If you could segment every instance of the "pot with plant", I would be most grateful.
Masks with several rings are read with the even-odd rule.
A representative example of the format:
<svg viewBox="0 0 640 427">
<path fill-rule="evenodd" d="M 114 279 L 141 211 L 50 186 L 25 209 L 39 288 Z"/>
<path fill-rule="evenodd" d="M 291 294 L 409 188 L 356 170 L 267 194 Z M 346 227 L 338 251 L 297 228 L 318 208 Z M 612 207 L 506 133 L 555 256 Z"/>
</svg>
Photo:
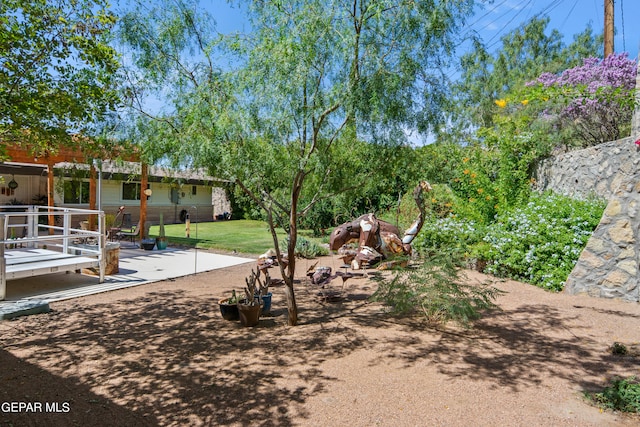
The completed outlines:
<svg viewBox="0 0 640 427">
<path fill-rule="evenodd" d="M 222 317 L 226 320 L 231 321 L 235 321 L 239 320 L 238 299 L 235 289 L 234 291 L 233 289 L 231 297 L 222 299 L 218 301 L 219 306 Z"/>
<path fill-rule="evenodd" d="M 165 230 L 163 218 L 163 213 L 160 213 L 160 217 L 159 230 L 158 237 L 156 237 L 156 246 L 158 250 L 162 250 L 166 249 L 167 245 L 167 239 L 165 234 Z"/>
<path fill-rule="evenodd" d="M 245 298 L 239 301 L 238 302 L 238 308 L 240 321 L 243 326 L 254 326 L 258 324 L 262 306 L 262 301 L 259 295 L 259 287 L 261 283 L 259 277 L 259 269 L 257 269 L 257 273 L 251 270 L 251 275 L 245 279 L 246 285 L 244 290 L 245 294 Z"/>
<path fill-rule="evenodd" d="M 270 313 L 271 308 L 272 296 L 272 292 L 269 292 L 269 286 L 272 281 L 268 272 L 268 270 L 264 269 L 264 282 L 261 281 L 259 275 L 260 269 L 257 269 L 258 275 L 256 279 L 257 285 L 257 294 L 262 301 L 262 307 L 261 316 Z"/>
</svg>

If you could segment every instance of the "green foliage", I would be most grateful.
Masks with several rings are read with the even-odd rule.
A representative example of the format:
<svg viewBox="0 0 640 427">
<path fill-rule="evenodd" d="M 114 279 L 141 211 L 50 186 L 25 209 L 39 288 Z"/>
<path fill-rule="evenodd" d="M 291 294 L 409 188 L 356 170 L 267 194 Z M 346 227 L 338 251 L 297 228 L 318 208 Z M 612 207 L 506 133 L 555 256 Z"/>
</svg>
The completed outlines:
<svg viewBox="0 0 640 427">
<path fill-rule="evenodd" d="M 562 42 L 562 36 L 557 29 L 548 31 L 549 17 L 537 15 L 523 25 L 502 37 L 500 48 L 492 53 L 480 41 L 475 41 L 473 51 L 461 57 L 462 77 L 456 88 L 459 100 L 456 104 L 458 118 L 479 127 L 492 127 L 494 116 L 498 110 L 493 101 L 502 98 L 544 72 L 556 73 L 576 65 L 584 58 L 596 55 L 600 44 L 590 25 L 581 33 L 575 36 L 573 43 L 566 47 Z M 465 129 L 472 126 L 459 126 Z"/>
<path fill-rule="evenodd" d="M 314 235 L 318 236 L 322 235 L 324 231 L 334 225 L 335 213 L 334 215 L 335 206 L 332 200 L 324 199 L 314 204 L 305 214 L 300 221 L 300 227 L 313 230 Z"/>
<path fill-rule="evenodd" d="M 483 226 L 471 220 L 451 215 L 451 216 L 436 219 L 425 223 L 421 231 L 412 244 L 414 250 L 422 256 L 427 256 L 444 248 L 448 248 L 452 250 L 469 256 L 475 245 L 479 244 L 482 240 L 484 236 L 485 230 Z"/>
<path fill-rule="evenodd" d="M 378 288 L 372 298 L 388 305 L 394 314 L 403 315 L 418 313 L 431 323 L 445 323 L 449 321 L 455 321 L 467 327 L 485 311 L 497 308 L 493 301 L 502 293 L 496 288 L 480 284 L 474 285 L 465 284 L 461 272 L 461 258 L 455 255 L 455 251 L 443 251 L 423 259 L 423 263 L 416 268 L 399 271 L 392 278 L 378 277 Z"/>
<path fill-rule="evenodd" d="M 119 103 L 115 87 L 115 74 L 119 67 L 116 51 L 110 46 L 112 29 L 116 21 L 115 15 L 108 10 L 109 4 L 104 0 L 83 0 L 70 2 L 63 0 L 38 0 L 25 2 L 20 0 L 3 0 L 0 4 L 0 109 L 2 115 L 0 122 L 0 136 L 20 141 L 29 140 L 37 154 L 44 149 L 56 151 L 57 145 L 74 143 L 70 134 L 90 131 L 91 127 L 116 108 Z"/>
<path fill-rule="evenodd" d="M 458 174 L 459 166 L 465 156 L 466 148 L 462 146 L 457 142 L 437 142 L 416 148 L 408 162 L 415 169 L 414 176 L 426 180 L 432 184 L 437 183 L 447 183 L 452 181 Z"/>
<path fill-rule="evenodd" d="M 543 73 L 534 81 L 528 83 L 520 92 L 520 97 L 538 101 L 544 109 L 538 117 L 538 121 L 551 123 L 555 129 L 567 135 L 565 144 L 584 147 L 618 139 L 629 135 L 636 94 L 635 87 L 637 72 L 636 60 L 627 59 L 627 53 L 609 55 L 604 61 L 593 57 L 584 59 L 583 64 L 566 70 L 557 75 L 547 72 Z"/>
<path fill-rule="evenodd" d="M 479 223 L 487 223 L 493 220 L 499 203 L 498 193 L 499 189 L 491 177 L 497 175 L 497 168 L 490 162 L 492 153 L 488 153 L 477 147 L 469 147 L 467 151 L 468 157 L 464 157 L 458 167 L 457 175 L 451 182 L 451 187 L 458 198 L 453 208 L 455 213 Z"/>
<path fill-rule="evenodd" d="M 634 376 L 626 378 L 615 378 L 611 381 L 611 385 L 607 387 L 601 392 L 587 394 L 588 397 L 599 406 L 609 409 L 634 413 L 640 413 L 640 383 Z"/>
<path fill-rule="evenodd" d="M 304 258 L 314 258 L 320 256 L 328 255 L 328 249 L 320 245 L 314 241 L 303 237 L 299 235 L 296 242 L 295 249 L 295 255 Z M 285 248 L 288 244 L 288 239 L 285 239 L 284 244 Z"/>
<path fill-rule="evenodd" d="M 529 111 L 532 107 L 527 102 L 520 102 L 501 114 L 495 116 L 495 127 L 480 129 L 478 133 L 483 145 L 489 150 L 488 161 L 489 168 L 485 168 L 484 173 L 494 177 L 496 195 L 494 200 L 505 208 L 526 200 L 528 196 L 533 172 L 538 161 L 550 154 L 552 147 L 552 143 L 544 129 L 534 126 Z"/>
<path fill-rule="evenodd" d="M 451 214 L 453 205 L 456 204 L 458 199 L 449 186 L 440 184 L 431 184 L 432 191 L 425 194 L 424 200 L 425 202 L 425 224 L 438 218 L 442 218 Z M 413 195 L 413 191 L 408 191 L 402 198 L 398 207 L 395 211 L 396 217 L 389 222 L 397 223 L 400 228 L 406 229 L 417 219 L 420 212 Z"/>
<path fill-rule="evenodd" d="M 547 193 L 540 195 L 532 195 L 530 201 L 524 205 L 514 207 L 498 215 L 496 222 L 488 226 L 483 241 L 489 245 L 488 249 L 483 251 L 489 263 L 485 271 L 496 275 L 525 281 L 548 290 L 559 291 L 563 289 L 564 282 L 573 268 L 588 239 L 599 222 L 605 207 L 603 201 L 589 200 L 578 200 Z"/>
</svg>

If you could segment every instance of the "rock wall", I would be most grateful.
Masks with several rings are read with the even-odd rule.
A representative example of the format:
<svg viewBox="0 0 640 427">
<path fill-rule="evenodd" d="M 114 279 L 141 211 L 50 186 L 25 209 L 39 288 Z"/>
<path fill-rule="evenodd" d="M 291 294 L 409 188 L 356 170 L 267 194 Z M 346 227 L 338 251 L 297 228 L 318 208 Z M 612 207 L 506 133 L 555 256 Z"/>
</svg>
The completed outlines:
<svg viewBox="0 0 640 427">
<path fill-rule="evenodd" d="M 640 301 L 639 269 L 640 251 L 640 153 L 633 137 L 605 143 L 596 146 L 563 154 L 549 159 L 541 164 L 537 171 L 537 185 L 539 190 L 549 190 L 574 197 L 595 196 L 602 197 L 608 200 L 608 204 L 600 222 L 586 246 L 565 284 L 565 292 L 572 294 L 586 294 L 597 297 L 616 298 L 632 301 Z"/>
<path fill-rule="evenodd" d="M 640 154 L 633 138 L 629 137 L 580 150 L 571 151 L 548 159 L 541 164 L 536 172 L 536 180 L 538 188 L 542 190 L 550 189 L 555 192 L 574 197 L 596 196 L 609 199 L 626 179 L 638 173 L 638 166 L 640 162 Z"/>
</svg>

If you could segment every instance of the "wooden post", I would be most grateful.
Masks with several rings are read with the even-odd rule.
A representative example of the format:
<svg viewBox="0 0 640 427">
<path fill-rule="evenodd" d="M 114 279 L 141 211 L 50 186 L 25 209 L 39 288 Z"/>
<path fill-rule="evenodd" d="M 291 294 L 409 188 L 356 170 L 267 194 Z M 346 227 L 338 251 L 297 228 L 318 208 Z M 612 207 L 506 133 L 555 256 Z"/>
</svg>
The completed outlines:
<svg viewBox="0 0 640 427">
<path fill-rule="evenodd" d="M 605 10 L 604 11 L 604 59 L 611 55 L 614 51 L 614 0 L 605 0 L 604 3 Z"/>
<path fill-rule="evenodd" d="M 54 162 L 51 158 L 47 158 L 47 163 L 48 167 L 47 184 L 48 205 L 50 208 L 54 207 L 54 166 Z M 51 228 L 55 225 L 55 216 L 52 209 L 49 209 L 48 220 L 48 224 Z M 54 228 L 49 229 L 49 234 L 52 235 L 54 234 Z"/>
<path fill-rule="evenodd" d="M 92 162 L 90 166 L 89 195 L 89 209 L 96 210 L 97 198 L 97 191 L 96 178 L 97 172 L 95 167 Z M 91 214 L 93 215 L 89 215 L 89 230 L 95 231 L 97 228 L 97 218 L 95 214 Z"/>
<path fill-rule="evenodd" d="M 141 165 L 141 169 L 140 208 L 140 238 L 145 240 L 146 236 L 146 229 L 145 225 L 147 216 L 147 196 L 145 193 L 148 183 L 148 165 L 142 161 Z"/>
</svg>

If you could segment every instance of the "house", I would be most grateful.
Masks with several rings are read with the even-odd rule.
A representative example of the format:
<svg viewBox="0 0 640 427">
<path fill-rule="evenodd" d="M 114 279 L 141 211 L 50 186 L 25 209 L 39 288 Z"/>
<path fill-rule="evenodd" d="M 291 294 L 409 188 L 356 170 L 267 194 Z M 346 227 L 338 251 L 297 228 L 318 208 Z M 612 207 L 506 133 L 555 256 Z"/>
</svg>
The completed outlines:
<svg viewBox="0 0 640 427">
<path fill-rule="evenodd" d="M 107 214 L 116 214 L 122 205 L 127 217 L 134 225 L 140 220 L 141 206 L 141 198 L 146 197 L 146 220 L 150 223 L 158 223 L 161 212 L 166 223 L 175 223 L 184 222 L 188 214 L 191 221 L 210 221 L 223 215 L 231 210 L 223 188 L 225 182 L 208 176 L 200 171 L 175 171 L 151 165 L 147 169 L 146 189 L 142 189 L 141 164 L 132 162 L 114 162 L 104 161 L 98 169 L 96 205 Z M 43 165 L 13 162 L 0 163 L 0 205 L 27 204 L 46 205 L 48 190 L 48 165 Z M 55 207 L 90 208 L 90 165 L 70 162 L 61 162 L 54 165 L 53 191 Z"/>
<path fill-rule="evenodd" d="M 116 213 L 120 206 L 124 206 L 134 224 L 139 220 L 141 198 L 146 197 L 147 220 L 153 223 L 157 223 L 162 212 L 165 222 L 174 223 L 184 222 L 188 214 L 192 222 L 196 219 L 210 221 L 223 212 L 214 212 L 212 197 L 214 187 L 220 188 L 225 182 L 208 176 L 200 171 L 177 171 L 155 166 L 148 166 L 146 189 L 141 188 L 141 164 L 128 162 L 103 162 L 99 176 L 101 200 L 101 209 L 107 213 Z M 60 163 L 55 165 L 55 206 L 88 207 L 89 201 L 89 166 L 84 164 Z"/>
</svg>

